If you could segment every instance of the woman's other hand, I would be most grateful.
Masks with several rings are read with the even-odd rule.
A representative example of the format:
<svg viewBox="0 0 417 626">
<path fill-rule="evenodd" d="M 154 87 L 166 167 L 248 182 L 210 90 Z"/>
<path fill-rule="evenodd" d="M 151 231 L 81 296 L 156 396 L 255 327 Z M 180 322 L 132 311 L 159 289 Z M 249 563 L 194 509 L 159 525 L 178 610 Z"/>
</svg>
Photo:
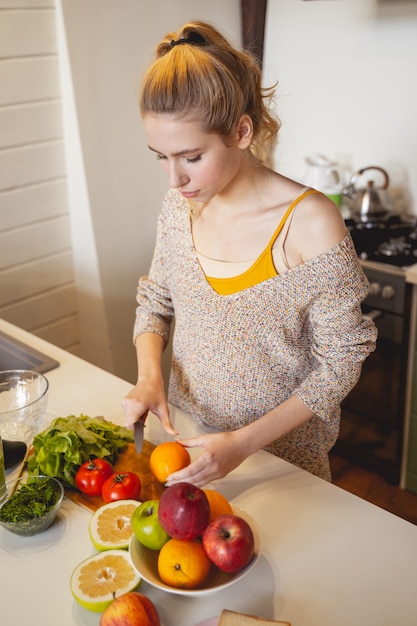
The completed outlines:
<svg viewBox="0 0 417 626">
<path fill-rule="evenodd" d="M 204 451 L 198 458 L 185 468 L 174 473 L 169 476 L 166 485 L 170 486 L 176 483 L 184 481 L 189 482 L 197 486 L 202 487 L 214 480 L 221 478 L 225 476 L 243 462 L 248 455 L 244 452 L 245 447 L 242 444 L 242 439 L 238 431 L 224 432 L 206 434 L 196 437 L 188 439 L 177 439 L 178 443 L 187 448 L 201 447 Z"/>
</svg>

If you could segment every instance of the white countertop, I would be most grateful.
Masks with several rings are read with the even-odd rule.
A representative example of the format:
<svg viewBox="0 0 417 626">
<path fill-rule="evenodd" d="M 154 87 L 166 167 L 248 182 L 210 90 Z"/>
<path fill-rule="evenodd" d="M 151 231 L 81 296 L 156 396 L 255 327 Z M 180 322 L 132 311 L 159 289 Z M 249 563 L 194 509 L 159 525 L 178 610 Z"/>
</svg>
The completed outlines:
<svg viewBox="0 0 417 626">
<path fill-rule="evenodd" d="M 243 580 L 228 589 L 203 598 L 186 598 L 162 592 L 142 583 L 141 590 L 156 603 L 164 626 L 193 626 L 200 621 L 220 614 L 222 607 L 270 618 L 289 620 L 293 626 L 389 626 L 395 623 L 415 626 L 417 618 L 417 527 L 265 452 L 260 452 L 252 456 L 226 478 L 216 482 L 216 487 L 237 506 L 245 510 L 259 525 L 263 553 L 255 567 Z M 79 607 L 70 594 L 69 579 L 75 566 L 94 552 L 88 533 L 89 512 L 65 499 L 56 522 L 46 532 L 31 538 L 20 538 L 0 528 L 0 612 L 2 625 L 13 626 L 28 624 L 47 626 L 99 626 L 100 615 Z M 120 401 L 132 385 L 0 320 L 0 330 L 15 336 L 60 361 L 60 367 L 46 374 L 50 384 L 46 421 L 60 415 L 77 414 L 103 415 L 114 422 L 125 423 Z M 182 436 L 190 436 L 198 429 L 187 414 L 173 408 L 173 416 Z M 166 439 L 155 416 L 151 416 L 144 437 L 157 443 Z"/>
</svg>

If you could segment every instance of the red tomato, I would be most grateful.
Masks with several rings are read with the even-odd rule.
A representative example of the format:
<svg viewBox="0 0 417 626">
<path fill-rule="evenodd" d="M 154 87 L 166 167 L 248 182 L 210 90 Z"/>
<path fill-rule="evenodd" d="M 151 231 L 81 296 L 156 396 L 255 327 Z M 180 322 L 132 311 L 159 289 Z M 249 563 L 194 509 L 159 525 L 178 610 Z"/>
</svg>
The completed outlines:
<svg viewBox="0 0 417 626">
<path fill-rule="evenodd" d="M 102 492 L 102 487 L 107 478 L 114 472 L 113 466 L 107 460 L 100 458 L 95 458 L 82 464 L 75 475 L 75 481 L 76 485 L 81 492 L 89 496 L 100 496 Z"/>
<path fill-rule="evenodd" d="M 117 500 L 130 499 L 134 499 L 139 500 L 141 489 L 141 482 L 138 476 L 132 472 L 119 473 L 115 472 L 104 483 L 102 489 L 102 495 L 103 499 L 106 503 Z"/>
</svg>

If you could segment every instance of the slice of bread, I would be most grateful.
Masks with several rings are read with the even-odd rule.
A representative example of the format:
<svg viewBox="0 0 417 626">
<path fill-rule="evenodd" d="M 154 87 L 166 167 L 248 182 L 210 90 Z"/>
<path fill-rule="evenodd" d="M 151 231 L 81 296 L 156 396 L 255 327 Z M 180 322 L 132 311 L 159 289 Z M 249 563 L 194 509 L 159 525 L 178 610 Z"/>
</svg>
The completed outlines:
<svg viewBox="0 0 417 626">
<path fill-rule="evenodd" d="M 218 625 L 219 626 L 266 626 L 271 625 L 271 626 L 279 624 L 283 626 L 291 626 L 289 622 L 273 620 L 269 620 L 264 618 L 253 616 L 232 611 L 223 608 Z"/>
</svg>

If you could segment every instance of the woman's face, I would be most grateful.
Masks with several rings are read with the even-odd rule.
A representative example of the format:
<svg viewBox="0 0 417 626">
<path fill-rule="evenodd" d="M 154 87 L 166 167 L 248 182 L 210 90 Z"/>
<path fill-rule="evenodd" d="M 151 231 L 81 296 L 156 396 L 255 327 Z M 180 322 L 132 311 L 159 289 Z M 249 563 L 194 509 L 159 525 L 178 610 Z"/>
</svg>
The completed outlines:
<svg viewBox="0 0 417 626">
<path fill-rule="evenodd" d="M 241 165 L 244 152 L 239 146 L 239 140 L 225 143 L 224 138 L 217 134 L 208 133 L 202 130 L 201 126 L 194 116 L 179 117 L 169 114 L 147 114 L 143 120 L 149 148 L 156 154 L 168 176 L 170 187 L 178 189 L 184 197 L 199 202 L 207 203 L 215 196 L 227 194 L 233 186 Z"/>
</svg>

